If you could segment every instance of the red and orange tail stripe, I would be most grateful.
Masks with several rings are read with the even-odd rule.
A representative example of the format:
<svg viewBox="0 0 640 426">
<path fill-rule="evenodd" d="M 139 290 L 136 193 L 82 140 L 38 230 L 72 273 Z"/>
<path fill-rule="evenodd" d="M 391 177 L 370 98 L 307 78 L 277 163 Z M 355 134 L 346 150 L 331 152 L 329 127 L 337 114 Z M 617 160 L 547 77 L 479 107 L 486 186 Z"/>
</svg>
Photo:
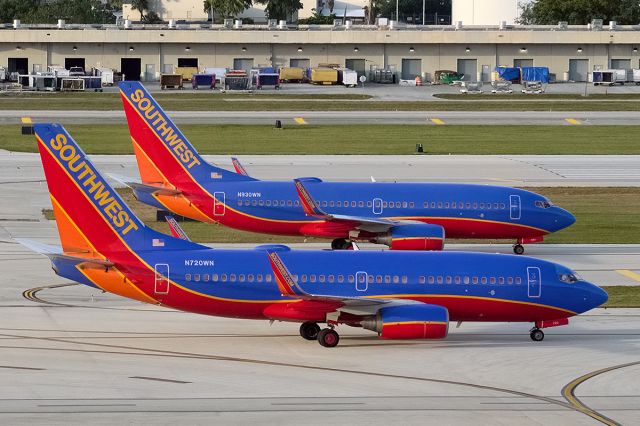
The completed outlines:
<svg viewBox="0 0 640 426">
<path fill-rule="evenodd" d="M 316 206 L 315 202 L 302 183 L 298 180 L 294 180 L 295 186 L 305 213 L 309 216 L 325 216 Z"/>
<path fill-rule="evenodd" d="M 282 296 L 295 297 L 301 296 L 296 291 L 298 289 L 295 281 L 278 255 L 274 252 L 268 252 L 269 261 L 275 276 L 277 285 Z"/>
</svg>

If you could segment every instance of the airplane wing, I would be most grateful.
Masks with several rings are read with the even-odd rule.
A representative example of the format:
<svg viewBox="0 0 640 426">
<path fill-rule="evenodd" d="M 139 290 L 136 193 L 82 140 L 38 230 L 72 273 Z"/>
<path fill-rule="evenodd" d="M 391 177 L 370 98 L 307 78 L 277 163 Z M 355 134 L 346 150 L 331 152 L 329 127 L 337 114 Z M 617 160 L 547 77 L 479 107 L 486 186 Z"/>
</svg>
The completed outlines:
<svg viewBox="0 0 640 426">
<path fill-rule="evenodd" d="M 419 224 L 422 222 L 405 220 L 400 221 L 382 218 L 363 217 L 359 216 L 332 214 L 325 213 L 319 206 L 319 203 L 314 200 L 305 186 L 302 179 L 294 179 L 295 186 L 303 208 L 306 215 L 329 221 L 338 222 L 347 222 L 352 224 L 354 228 L 374 233 L 380 233 L 385 232 L 392 227 L 405 224 Z"/>
<path fill-rule="evenodd" d="M 107 260 L 82 256 L 82 253 L 72 254 L 64 253 L 61 247 L 49 245 L 26 239 L 13 239 L 17 242 L 35 252 L 46 256 L 53 260 L 62 260 L 71 262 L 80 265 L 85 268 L 103 269 L 113 267 L 114 263 Z"/>
<path fill-rule="evenodd" d="M 185 232 L 179 225 L 175 218 L 169 214 L 164 217 L 168 224 L 171 233 L 174 237 L 182 239 L 182 240 L 191 241 L 187 234 Z"/>
<path fill-rule="evenodd" d="M 250 176 L 244 167 L 236 157 L 231 157 L 232 163 L 234 168 L 238 174 L 245 176 Z"/>
<path fill-rule="evenodd" d="M 267 249 L 267 253 L 269 261 L 275 276 L 277 285 L 282 295 L 290 297 L 309 301 L 339 303 L 341 306 L 335 310 L 355 315 L 375 315 L 377 311 L 383 307 L 413 304 L 422 304 L 422 302 L 407 300 L 379 298 L 368 298 L 341 296 L 312 294 L 305 291 L 295 280 L 276 251 Z"/>
<path fill-rule="evenodd" d="M 181 194 L 181 191 L 170 188 L 165 187 L 160 184 L 149 184 L 141 182 L 131 178 L 109 173 L 108 176 L 118 182 L 137 191 L 153 194 L 160 195 L 177 195 Z"/>
</svg>

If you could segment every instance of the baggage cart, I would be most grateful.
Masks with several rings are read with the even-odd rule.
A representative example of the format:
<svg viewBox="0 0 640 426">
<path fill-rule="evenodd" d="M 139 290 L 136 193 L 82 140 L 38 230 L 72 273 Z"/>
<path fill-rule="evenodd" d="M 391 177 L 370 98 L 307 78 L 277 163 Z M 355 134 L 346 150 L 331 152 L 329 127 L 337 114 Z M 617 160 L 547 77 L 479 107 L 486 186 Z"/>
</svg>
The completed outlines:
<svg viewBox="0 0 640 426">
<path fill-rule="evenodd" d="M 102 78 L 98 76 L 82 76 L 78 78 L 80 78 L 84 80 L 84 81 L 85 90 L 92 90 L 96 92 L 101 92 L 103 91 L 102 84 Z"/>
<path fill-rule="evenodd" d="M 182 76 L 182 80 L 185 81 L 191 81 L 193 74 L 197 74 L 198 72 L 198 68 L 196 67 L 177 67 L 176 70 L 176 74 L 178 74 Z"/>
<path fill-rule="evenodd" d="M 501 93 L 509 94 L 513 93 L 512 87 L 512 83 L 509 81 L 493 81 L 491 84 L 492 88 L 490 93 L 498 93 L 503 94 Z"/>
<path fill-rule="evenodd" d="M 332 85 L 338 83 L 338 73 L 336 69 L 328 68 L 312 68 L 311 71 L 310 80 L 312 84 Z"/>
<path fill-rule="evenodd" d="M 160 83 L 162 91 L 168 88 L 179 89 L 183 89 L 183 79 L 181 74 L 161 74 Z"/>
<path fill-rule="evenodd" d="M 523 87 L 521 90 L 522 93 L 527 94 L 541 94 L 545 92 L 542 81 L 526 81 L 524 82 L 523 83 Z"/>
<path fill-rule="evenodd" d="M 437 70 L 434 75 L 435 80 L 437 83 L 450 85 L 454 84 L 458 84 L 464 78 L 464 74 L 458 73 L 457 71 L 447 70 Z"/>
<path fill-rule="evenodd" d="M 192 88 L 197 90 L 201 87 L 208 89 L 215 89 L 216 82 L 216 78 L 215 74 L 194 74 L 192 77 Z"/>
<path fill-rule="evenodd" d="M 306 81 L 305 71 L 303 68 L 295 67 L 281 67 L 279 73 L 279 77 L 280 81 L 285 82 L 302 82 Z"/>
<path fill-rule="evenodd" d="M 482 94 L 483 92 L 482 88 L 483 84 L 481 81 L 479 82 L 463 82 L 462 84 L 462 88 L 460 89 L 460 93 L 467 94 Z"/>
<path fill-rule="evenodd" d="M 358 83 L 358 76 L 356 71 L 346 68 L 338 68 L 338 81 L 342 84 L 347 87 L 357 87 Z"/>
<path fill-rule="evenodd" d="M 391 69 L 386 68 L 382 69 L 377 68 L 370 70 L 370 80 L 375 83 L 382 84 L 394 84 L 396 80 L 395 72 Z"/>
<path fill-rule="evenodd" d="M 617 74 L 610 70 L 606 70 L 602 71 L 593 71 L 591 75 L 591 80 L 594 86 L 605 85 L 612 86 L 616 84 Z"/>
<path fill-rule="evenodd" d="M 101 82 L 103 86 L 113 86 L 115 82 L 113 69 L 107 68 L 97 68 L 95 71 L 95 75 L 101 77 Z"/>
<path fill-rule="evenodd" d="M 634 84 L 636 85 L 640 85 L 640 69 L 633 69 L 632 72 L 632 82 L 636 83 Z"/>
<path fill-rule="evenodd" d="M 251 84 L 259 90 L 266 86 L 274 86 L 275 90 L 280 88 L 280 77 L 278 73 L 268 72 L 264 72 L 257 70 L 251 70 Z"/>
<path fill-rule="evenodd" d="M 205 68 L 202 74 L 207 74 L 214 75 L 215 77 L 216 84 L 222 84 L 222 83 L 227 72 L 227 68 Z"/>
<path fill-rule="evenodd" d="M 56 77 L 52 74 L 41 74 L 33 76 L 33 83 L 36 91 L 56 91 Z"/>
<path fill-rule="evenodd" d="M 225 90 L 240 91 L 248 90 L 250 80 L 248 76 L 244 75 L 245 76 L 237 75 L 230 75 L 228 73 L 225 77 L 225 81 L 224 86 Z"/>
<path fill-rule="evenodd" d="M 70 78 L 66 77 L 61 79 L 61 86 L 60 91 L 84 91 L 85 87 L 84 86 L 85 82 L 84 79 L 78 78 Z"/>
<path fill-rule="evenodd" d="M 0 67 L 0 81 L 5 81 L 7 76 L 6 69 L 4 67 Z"/>
</svg>

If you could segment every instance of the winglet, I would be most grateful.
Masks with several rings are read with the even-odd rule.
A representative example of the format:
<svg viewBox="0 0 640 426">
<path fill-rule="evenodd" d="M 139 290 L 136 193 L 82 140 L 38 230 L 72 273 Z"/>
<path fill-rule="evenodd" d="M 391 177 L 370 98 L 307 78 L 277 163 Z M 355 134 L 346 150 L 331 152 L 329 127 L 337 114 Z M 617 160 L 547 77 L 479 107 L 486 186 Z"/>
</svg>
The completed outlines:
<svg viewBox="0 0 640 426">
<path fill-rule="evenodd" d="M 313 199 L 308 191 L 304 185 L 301 179 L 294 179 L 294 183 L 302 206 L 306 215 L 310 216 L 319 217 L 327 217 L 328 215 L 320 209 L 319 204 Z"/>
<path fill-rule="evenodd" d="M 235 157 L 231 157 L 232 163 L 233 166 L 237 173 L 244 176 L 249 176 L 248 172 L 246 170 L 239 160 Z"/>
<path fill-rule="evenodd" d="M 294 297 L 299 298 L 307 295 L 298 285 L 292 275 L 282 261 L 277 252 L 268 250 L 267 253 L 271 267 L 274 273 L 278 287 L 282 296 Z"/>
<path fill-rule="evenodd" d="M 179 225 L 177 221 L 174 217 L 170 215 L 166 215 L 165 218 L 168 224 L 171 234 L 175 237 L 187 241 L 191 241 L 183 229 Z"/>
</svg>

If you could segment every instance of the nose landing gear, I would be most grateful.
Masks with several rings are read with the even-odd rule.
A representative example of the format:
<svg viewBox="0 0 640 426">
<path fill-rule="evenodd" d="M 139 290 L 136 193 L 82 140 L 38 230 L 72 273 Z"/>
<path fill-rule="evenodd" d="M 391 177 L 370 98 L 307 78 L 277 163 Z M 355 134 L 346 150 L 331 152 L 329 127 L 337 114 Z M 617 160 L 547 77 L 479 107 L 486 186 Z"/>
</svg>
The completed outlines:
<svg viewBox="0 0 640 426">
<path fill-rule="evenodd" d="M 513 246 L 513 250 L 516 255 L 521 255 L 523 254 L 525 250 L 523 245 L 518 243 Z"/>
<path fill-rule="evenodd" d="M 353 244 L 350 240 L 342 238 L 338 238 L 333 240 L 331 244 L 331 248 L 334 250 L 348 250 L 353 248 Z"/>
</svg>

